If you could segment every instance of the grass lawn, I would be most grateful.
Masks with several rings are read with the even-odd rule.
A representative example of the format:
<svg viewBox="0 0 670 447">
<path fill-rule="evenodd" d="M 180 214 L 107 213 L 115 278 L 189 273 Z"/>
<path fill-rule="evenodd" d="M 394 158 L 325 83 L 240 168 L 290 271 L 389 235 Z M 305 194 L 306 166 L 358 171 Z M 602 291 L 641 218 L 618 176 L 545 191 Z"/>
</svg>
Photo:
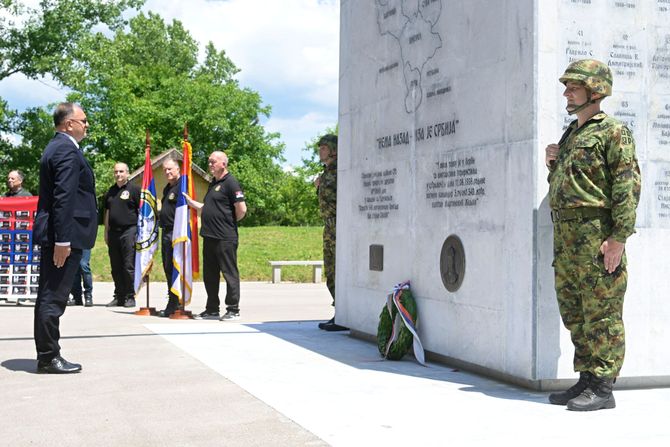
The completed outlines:
<svg viewBox="0 0 670 447">
<path fill-rule="evenodd" d="M 323 227 L 278 227 L 243 227 L 239 228 L 240 241 L 238 249 L 238 263 L 241 279 L 245 281 L 271 281 L 271 269 L 267 261 L 274 260 L 319 260 L 323 259 L 322 248 L 322 235 Z M 112 281 L 107 248 L 104 242 L 104 226 L 99 226 L 98 231 L 98 238 L 91 257 L 91 266 L 95 281 Z M 282 268 L 282 281 L 311 282 L 312 278 L 312 266 L 287 266 Z M 160 245 L 154 256 L 154 267 L 150 275 L 150 280 L 161 282 L 165 281 L 160 258 Z M 200 240 L 200 248 L 202 254 L 202 240 Z M 200 256 L 201 269 L 202 271 L 202 256 Z"/>
</svg>

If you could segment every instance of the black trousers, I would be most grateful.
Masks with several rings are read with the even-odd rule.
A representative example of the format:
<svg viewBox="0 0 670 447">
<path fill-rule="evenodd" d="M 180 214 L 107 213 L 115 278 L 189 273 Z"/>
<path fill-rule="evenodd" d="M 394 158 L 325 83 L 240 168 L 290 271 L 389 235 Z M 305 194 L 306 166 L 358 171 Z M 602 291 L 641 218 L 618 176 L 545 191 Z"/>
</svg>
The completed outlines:
<svg viewBox="0 0 670 447">
<path fill-rule="evenodd" d="M 226 293 L 225 302 L 227 311 L 239 312 L 240 288 L 239 273 L 237 263 L 237 253 L 238 241 L 226 241 L 204 237 L 203 240 L 203 280 L 207 295 L 206 311 L 211 312 L 219 312 L 220 302 L 219 296 L 220 280 L 220 276 L 222 272 L 226 283 Z"/>
<path fill-rule="evenodd" d="M 179 301 L 177 296 L 171 292 L 173 269 L 172 229 L 168 230 L 162 230 L 161 243 L 161 248 L 162 262 L 167 284 L 168 298 L 168 303 L 165 309 L 169 312 L 176 310 L 179 306 Z"/>
<path fill-rule="evenodd" d="M 115 287 L 114 294 L 114 298 L 122 302 L 135 297 L 134 286 L 135 252 L 136 226 L 132 226 L 124 229 L 118 229 L 110 228 L 108 235 L 108 253 L 110 258 L 111 272 Z"/>
<path fill-rule="evenodd" d="M 78 271 L 83 250 L 77 249 L 72 249 L 62 268 L 57 268 L 53 261 L 54 247 L 43 247 L 41 256 L 39 285 L 34 312 L 34 335 L 38 361 L 47 362 L 60 354 L 59 337 L 60 339 L 59 318 L 63 315 L 75 275 Z"/>
</svg>

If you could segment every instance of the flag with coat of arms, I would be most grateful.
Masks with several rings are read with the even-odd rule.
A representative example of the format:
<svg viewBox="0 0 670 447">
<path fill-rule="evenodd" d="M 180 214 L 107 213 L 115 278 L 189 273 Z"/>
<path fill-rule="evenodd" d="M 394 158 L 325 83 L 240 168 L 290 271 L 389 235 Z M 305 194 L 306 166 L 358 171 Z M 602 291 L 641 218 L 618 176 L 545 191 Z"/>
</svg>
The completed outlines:
<svg viewBox="0 0 670 447">
<path fill-rule="evenodd" d="M 150 272 L 153 262 L 153 257 L 158 245 L 157 205 L 155 185 L 154 181 L 150 156 L 150 147 L 149 134 L 147 130 L 145 156 L 145 160 L 138 215 L 137 230 L 135 246 L 136 253 L 135 262 L 134 291 L 137 296 L 142 286 L 143 278 Z"/>
</svg>

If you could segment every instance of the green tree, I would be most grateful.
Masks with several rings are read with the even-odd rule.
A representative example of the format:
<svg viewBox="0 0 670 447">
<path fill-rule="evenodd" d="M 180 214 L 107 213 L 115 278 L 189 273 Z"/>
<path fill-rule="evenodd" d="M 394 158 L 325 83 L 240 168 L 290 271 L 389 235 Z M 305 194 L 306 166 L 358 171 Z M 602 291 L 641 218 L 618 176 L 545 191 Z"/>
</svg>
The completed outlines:
<svg viewBox="0 0 670 447">
<path fill-rule="evenodd" d="M 79 45 L 94 27 L 103 24 L 112 30 L 117 29 L 125 24 L 121 13 L 130 8 L 139 8 L 145 0 L 42 0 L 37 8 L 31 8 L 23 2 L 14 0 L 0 0 L 0 81 L 18 72 L 32 79 L 48 74 L 63 83 L 72 76 L 71 69 Z M 0 154 L 0 162 L 9 169 L 21 169 L 26 175 L 24 186 L 33 192 L 37 192 L 38 168 L 36 161 L 41 155 L 41 151 L 53 134 L 53 126 L 50 114 L 45 109 L 35 108 L 19 113 L 8 108 L 6 102 L 0 98 Z M 21 136 L 23 141 L 17 145 L 6 136 L 11 134 Z"/>
<path fill-rule="evenodd" d="M 29 9 L 20 1 L 0 0 L 3 14 L 0 20 L 0 80 L 19 71 L 32 79 L 49 73 L 69 90 L 68 100 L 80 103 L 87 112 L 91 126 L 83 147 L 96 175 L 99 196 L 112 183 L 111 166 L 116 161 L 124 161 L 133 169 L 143 163 L 145 129 L 151 130 L 153 156 L 171 147 L 180 148 L 183 125 L 187 123 L 195 163 L 204 168 L 212 150 L 224 150 L 229 156 L 231 170 L 244 187 L 250 209 L 243 225 L 302 225 L 319 223 L 316 197 L 312 181 L 319 168 L 313 141 L 307 146 L 312 158 L 293 172 L 284 172 L 279 165 L 285 147 L 278 140 L 279 135 L 267 132 L 259 123 L 263 117 L 269 117 L 271 111 L 257 92 L 240 86 L 235 77 L 239 70 L 223 51 L 217 50 L 211 42 L 206 46 L 202 62 L 198 62 L 198 44 L 178 20 L 167 24 L 155 13 L 140 14 L 124 23 L 121 14 L 125 8 L 141 6 L 144 0 L 42 0 L 39 9 Z M 0 138 L 0 162 L 26 171 L 26 186 L 35 193 L 37 189 L 37 160 L 53 133 L 51 114 L 52 105 L 19 113 L 9 110 L 0 97 L 0 132 L 17 134 L 23 138 L 18 144 L 5 137 Z M 94 27 L 102 22 L 108 26 L 105 32 L 93 32 Z"/>
<path fill-rule="evenodd" d="M 153 155 L 172 147 L 180 148 L 184 123 L 188 123 L 189 139 L 192 145 L 194 162 L 202 167 L 206 167 L 208 155 L 214 150 L 224 150 L 230 158 L 231 171 L 239 178 L 249 199 L 249 218 L 244 220 L 248 226 L 274 221 L 277 211 L 277 190 L 283 174 L 278 164 L 282 159 L 283 145 L 277 141 L 278 134 L 267 133 L 259 124 L 259 117 L 270 115 L 270 108 L 263 104 L 259 94 L 247 88 L 241 88 L 233 76 L 239 71 L 223 51 L 218 51 L 211 42 L 206 46 L 204 62 L 198 63 L 198 44 L 178 20 L 167 25 L 156 13 L 138 15 L 130 20 L 128 29 L 120 30 L 110 37 L 100 33 L 90 35 L 79 46 L 75 64 L 66 85 L 73 90 L 68 99 L 82 104 L 88 115 L 91 127 L 85 144 L 91 152 L 111 160 L 124 161 L 133 169 L 143 162 L 145 128 L 151 131 Z"/>
<path fill-rule="evenodd" d="M 96 25 L 104 24 L 113 30 L 123 26 L 122 12 L 129 8 L 139 8 L 145 0 L 41 0 L 39 8 L 29 8 L 24 2 L 13 0 L 0 0 L 0 80 L 16 73 L 21 73 L 30 78 L 36 78 L 41 75 L 50 74 L 60 81 L 66 76 L 73 61 L 73 54 L 79 43 Z"/>
<path fill-rule="evenodd" d="M 316 189 L 313 183 L 315 178 L 322 172 L 323 168 L 318 155 L 318 140 L 327 133 L 337 134 L 337 127 L 326 129 L 310 141 L 305 143 L 303 150 L 308 155 L 302 158 L 302 166 L 296 168 L 292 171 L 286 172 L 280 187 L 278 200 L 280 221 L 275 222 L 279 225 L 323 225 L 320 215 Z"/>
<path fill-rule="evenodd" d="M 39 165 L 38 161 L 41 157 L 43 150 L 54 135 L 52 112 L 55 105 L 51 105 L 47 107 L 39 107 L 27 109 L 23 112 L 13 114 L 8 131 L 21 137 L 21 142 L 17 144 L 6 142 L 0 162 L 8 168 L 4 175 L 12 169 L 19 169 L 24 173 L 25 177 L 23 186 L 34 194 L 38 194 L 39 184 Z M 101 197 L 113 182 L 113 167 L 114 161 L 106 158 L 102 155 L 93 151 L 89 146 L 83 148 L 93 169 L 96 180 L 96 196 Z M 1 146 L 4 141 L 0 141 Z"/>
<path fill-rule="evenodd" d="M 14 147 L 11 141 L 7 135 L 10 130 L 11 118 L 12 112 L 7 107 L 7 103 L 0 97 L 0 165 L 5 167 L 10 166 L 10 152 Z M 5 184 L 5 182 L 9 169 L 5 169 L 0 170 L 0 184 Z M 7 189 L 5 185 L 0 188 L 0 193 L 4 193 Z"/>
<path fill-rule="evenodd" d="M 53 128 L 53 121 L 50 113 L 43 108 L 30 108 L 19 114 L 14 115 L 11 125 L 11 132 L 22 137 L 20 144 L 10 145 L 6 150 L 7 163 L 8 171 L 12 169 L 20 169 L 24 174 L 23 186 L 34 194 L 38 194 L 39 178 L 39 161 L 43 149 L 52 137 L 54 133 Z"/>
<path fill-rule="evenodd" d="M 337 125 L 333 127 L 328 127 L 314 137 L 311 141 L 307 142 L 305 147 L 302 151 L 307 153 L 307 156 L 302 158 L 302 162 L 303 164 L 301 168 L 302 175 L 314 178 L 324 169 L 319 157 L 319 148 L 318 143 L 321 137 L 328 134 L 338 135 L 339 130 L 339 126 Z"/>
</svg>

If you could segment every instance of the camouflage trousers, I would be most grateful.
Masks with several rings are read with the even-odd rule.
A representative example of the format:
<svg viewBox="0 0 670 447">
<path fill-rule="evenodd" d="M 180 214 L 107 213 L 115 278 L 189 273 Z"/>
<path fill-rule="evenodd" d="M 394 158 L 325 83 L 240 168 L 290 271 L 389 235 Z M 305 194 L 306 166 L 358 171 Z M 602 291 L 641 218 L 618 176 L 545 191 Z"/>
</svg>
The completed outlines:
<svg viewBox="0 0 670 447">
<path fill-rule="evenodd" d="M 558 222 L 554 222 L 554 264 L 556 293 L 560 312 L 563 323 L 570 332 L 575 351 L 573 362 L 575 371 L 580 372 L 590 372 L 599 378 L 616 378 L 623 364 L 625 351 L 625 334 L 622 316 L 624 299 L 627 283 L 626 258 L 624 253 L 620 266 L 611 274 L 605 270 L 603 256 L 600 252 L 600 246 L 611 232 L 611 224 L 608 217 L 591 219 L 582 219 Z"/>
<path fill-rule="evenodd" d="M 333 306 L 335 302 L 335 270 L 336 238 L 336 231 L 335 226 L 325 225 L 323 232 L 323 253 L 324 267 L 326 278 L 326 285 L 333 299 Z"/>
</svg>

